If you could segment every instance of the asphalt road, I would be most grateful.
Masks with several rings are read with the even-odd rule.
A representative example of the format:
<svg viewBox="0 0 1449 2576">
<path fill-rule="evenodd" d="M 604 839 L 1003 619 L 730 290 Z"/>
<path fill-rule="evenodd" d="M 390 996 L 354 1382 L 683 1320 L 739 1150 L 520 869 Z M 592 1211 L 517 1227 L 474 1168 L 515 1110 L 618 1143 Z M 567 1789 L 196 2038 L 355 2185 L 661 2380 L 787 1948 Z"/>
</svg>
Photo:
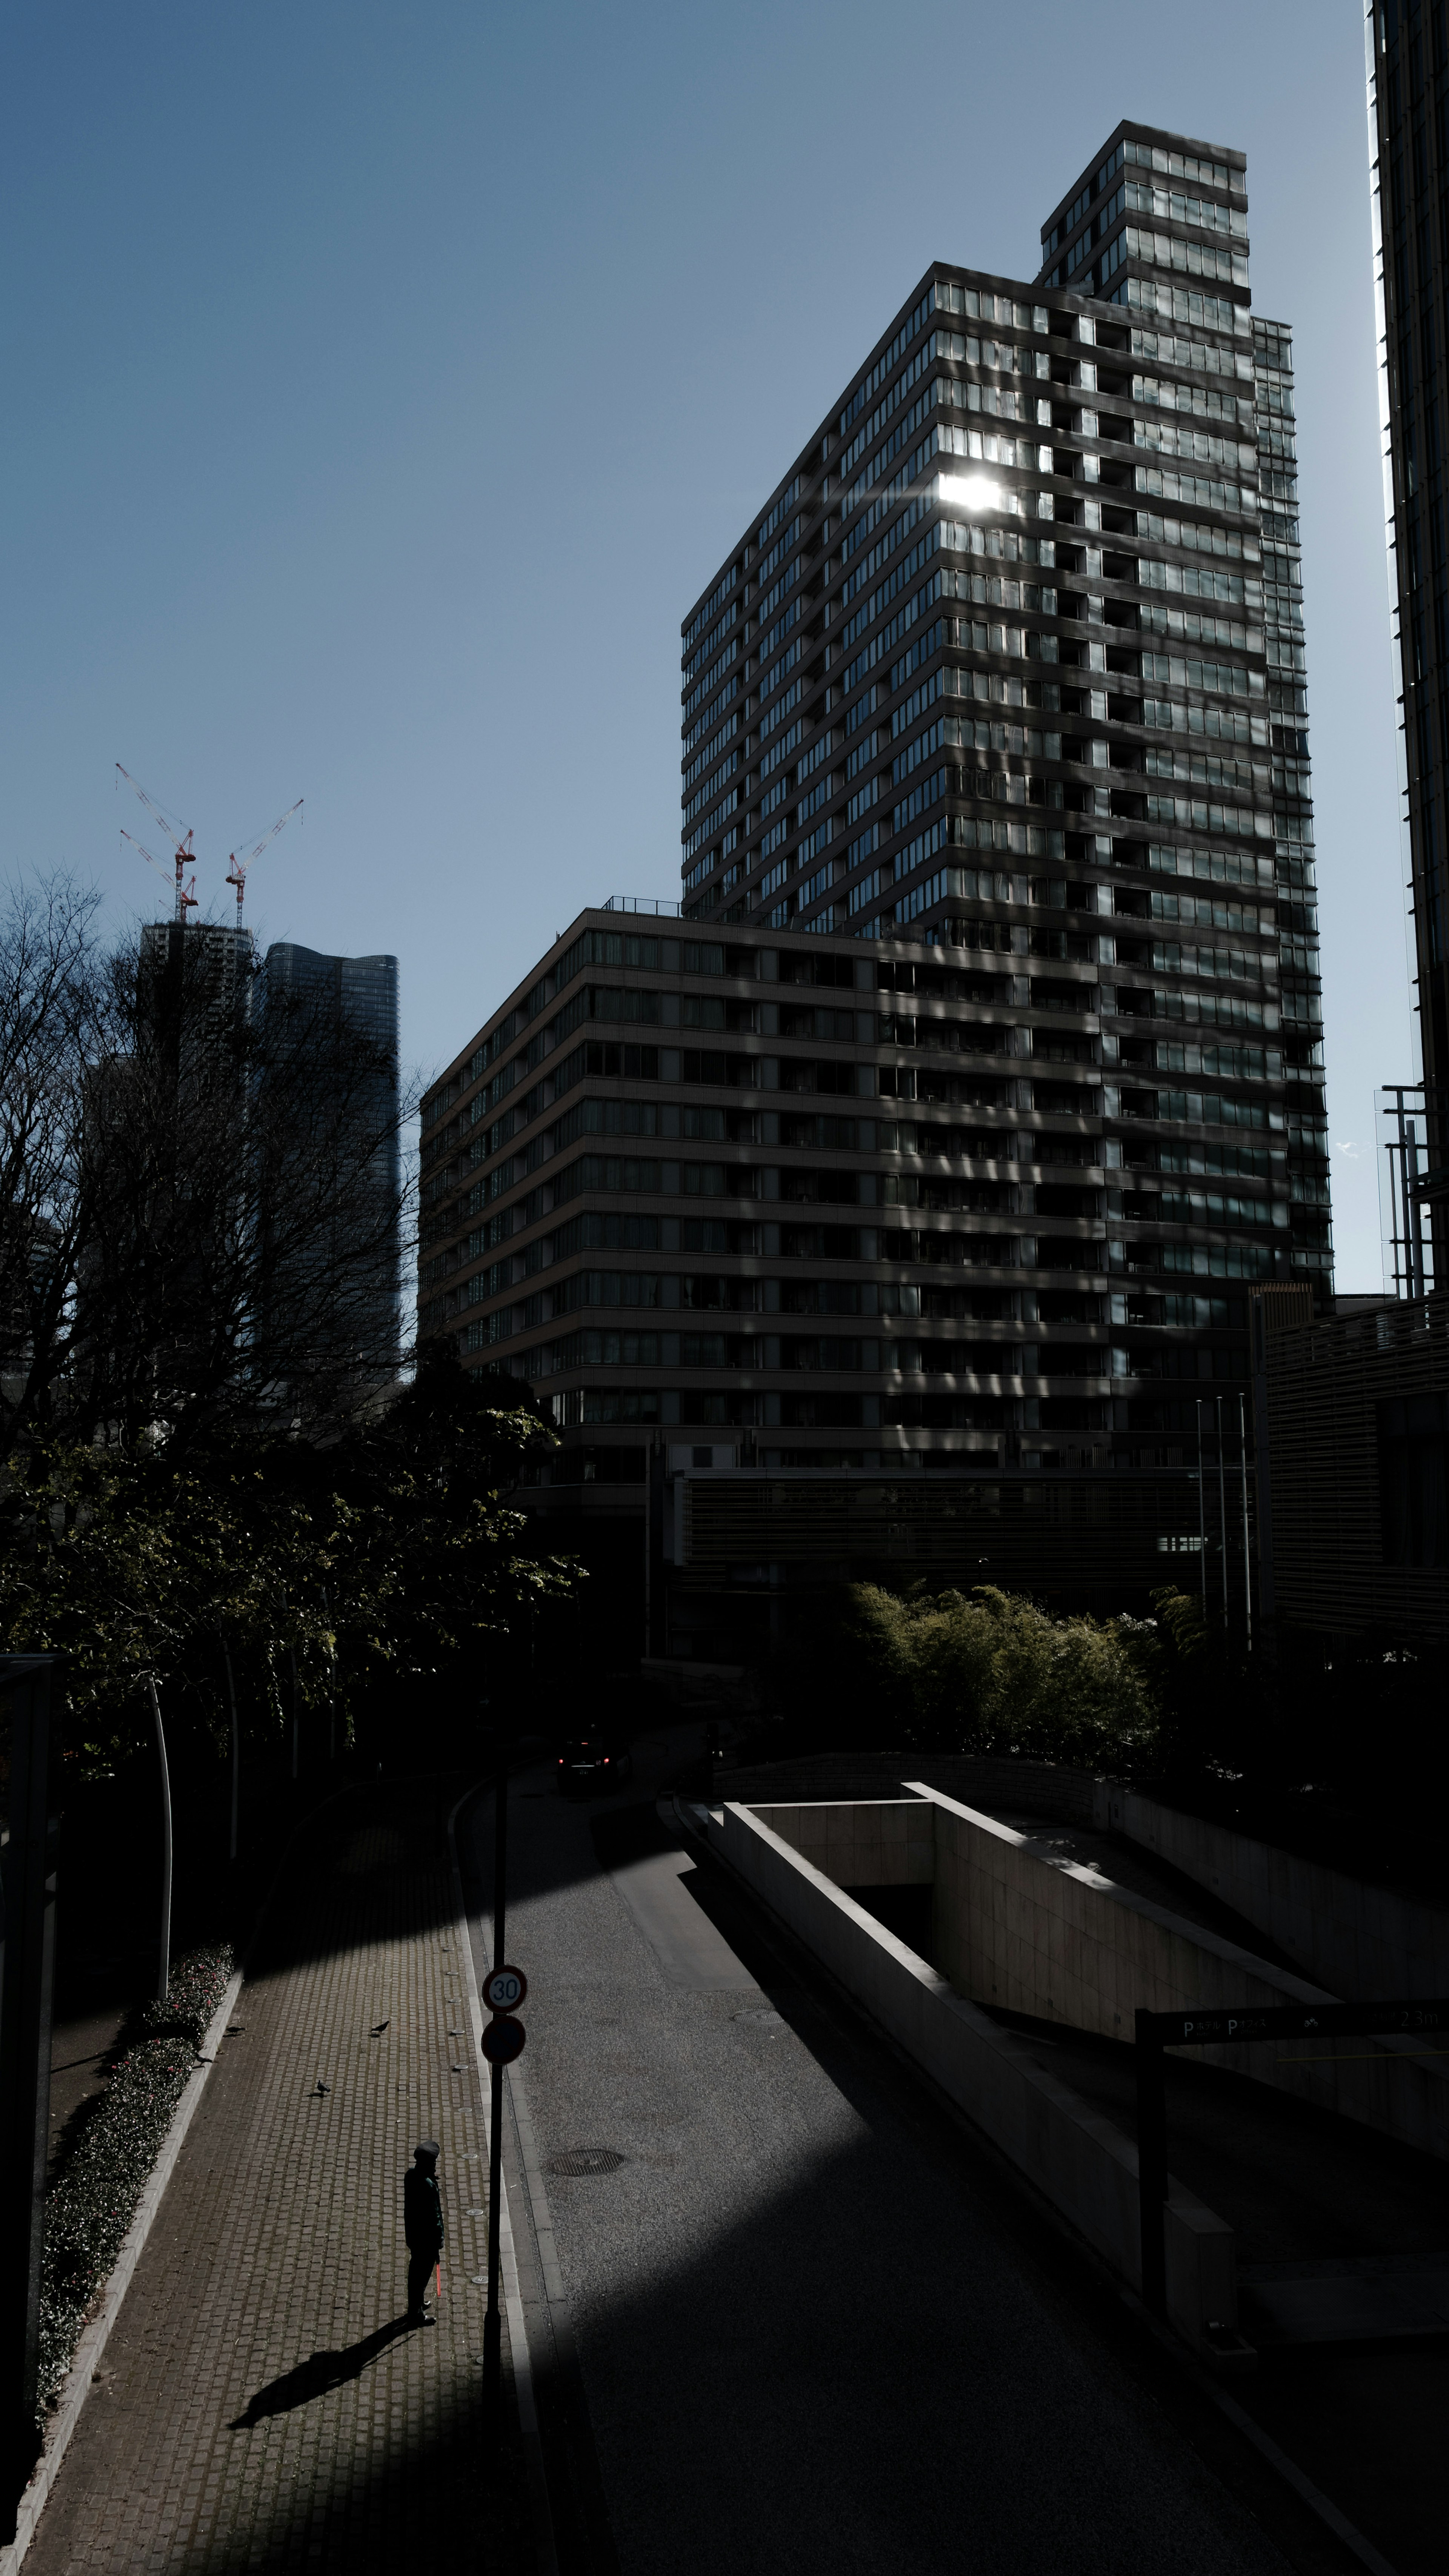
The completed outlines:
<svg viewBox="0 0 1449 2576">
<path fill-rule="evenodd" d="M 986 2576 L 1243 2576 L 1351 2565 L 1135 2330 L 884 2047 L 772 1940 L 744 1902 L 669 1842 L 653 1810 L 655 1790 L 694 1746 L 684 1731 L 638 1745 L 636 1781 L 621 1797 L 576 1804 L 551 1795 L 541 1771 L 513 1785 L 507 1951 L 530 1979 L 516 2119 L 505 2122 L 512 2211 L 540 2395 L 561 2570 L 747 2573 Z M 493 1806 L 483 1799 L 462 1820 L 469 1902 L 487 1901 Z M 521 2152 L 537 2147 L 531 2196 Z"/>
</svg>

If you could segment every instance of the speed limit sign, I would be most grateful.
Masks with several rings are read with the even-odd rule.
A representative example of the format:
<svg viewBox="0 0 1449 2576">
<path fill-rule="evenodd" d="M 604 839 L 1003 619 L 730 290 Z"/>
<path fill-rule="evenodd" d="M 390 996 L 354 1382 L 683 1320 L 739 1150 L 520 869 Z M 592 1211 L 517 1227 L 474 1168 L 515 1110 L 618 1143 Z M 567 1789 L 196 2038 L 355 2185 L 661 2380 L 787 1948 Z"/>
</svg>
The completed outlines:
<svg viewBox="0 0 1449 2576">
<path fill-rule="evenodd" d="M 513 2013 L 523 2004 L 527 1993 L 527 1979 L 523 1972 L 511 1966 L 503 1965 L 490 1972 L 483 1983 L 483 1999 L 489 2010 L 495 2013 Z"/>
</svg>

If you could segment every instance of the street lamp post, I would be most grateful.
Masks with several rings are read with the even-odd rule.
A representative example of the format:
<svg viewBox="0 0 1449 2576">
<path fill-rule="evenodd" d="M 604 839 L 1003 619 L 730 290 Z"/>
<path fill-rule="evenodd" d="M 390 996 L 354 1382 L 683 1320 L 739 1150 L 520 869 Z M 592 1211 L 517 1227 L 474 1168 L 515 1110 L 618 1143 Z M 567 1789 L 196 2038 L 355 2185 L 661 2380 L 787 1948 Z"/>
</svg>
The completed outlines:
<svg viewBox="0 0 1449 2576">
<path fill-rule="evenodd" d="M 158 1691 L 154 1674 L 149 1672 L 145 1676 L 151 1702 L 161 1776 L 163 1835 L 163 1874 L 157 2000 L 165 2003 L 169 1990 L 169 1963 L 171 1928 L 173 1862 L 173 1832 L 168 1760 Z"/>
</svg>

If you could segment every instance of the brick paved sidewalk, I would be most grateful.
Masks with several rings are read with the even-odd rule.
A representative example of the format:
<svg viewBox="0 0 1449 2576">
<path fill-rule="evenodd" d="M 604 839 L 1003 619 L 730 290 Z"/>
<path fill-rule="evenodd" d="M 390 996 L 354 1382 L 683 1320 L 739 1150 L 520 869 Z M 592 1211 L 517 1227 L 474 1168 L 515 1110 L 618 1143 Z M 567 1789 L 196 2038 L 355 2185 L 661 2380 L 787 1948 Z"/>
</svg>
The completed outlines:
<svg viewBox="0 0 1449 2576">
<path fill-rule="evenodd" d="M 323 1812 L 292 1848 L 229 2036 L 204 2095 L 26 2563 L 26 2576 L 153 2570 L 176 2576 L 246 2569 L 406 2570 L 424 2564 L 521 2576 L 532 2569 L 512 2404 L 503 2458 L 491 2473 L 480 2442 L 483 2289 L 470 2281 L 486 2264 L 484 2105 L 467 2012 L 468 1957 L 458 1943 L 440 1790 L 407 1782 L 354 1791 Z M 436 2136 L 448 2237 L 439 2327 L 407 2332 L 400 2182 L 418 2137 Z"/>
</svg>

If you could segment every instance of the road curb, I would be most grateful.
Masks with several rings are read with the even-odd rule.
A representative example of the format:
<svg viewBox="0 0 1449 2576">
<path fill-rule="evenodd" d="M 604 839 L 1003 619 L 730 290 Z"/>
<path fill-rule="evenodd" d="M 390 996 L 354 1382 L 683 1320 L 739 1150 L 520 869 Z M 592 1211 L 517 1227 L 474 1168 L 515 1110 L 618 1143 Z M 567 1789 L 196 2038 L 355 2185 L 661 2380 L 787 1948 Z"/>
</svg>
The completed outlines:
<svg viewBox="0 0 1449 2576">
<path fill-rule="evenodd" d="M 105 2284 L 98 2313 L 83 2330 L 62 2386 L 65 2392 L 49 2427 L 43 2451 L 17 2506 L 17 2537 L 0 2549 L 0 2576 L 16 2576 L 31 2542 L 69 2442 L 80 2419 L 97 2368 L 144 2247 L 241 1992 L 245 1968 L 236 1969 L 204 2035 L 195 2070 L 188 2079 L 126 2235 Z"/>
</svg>

